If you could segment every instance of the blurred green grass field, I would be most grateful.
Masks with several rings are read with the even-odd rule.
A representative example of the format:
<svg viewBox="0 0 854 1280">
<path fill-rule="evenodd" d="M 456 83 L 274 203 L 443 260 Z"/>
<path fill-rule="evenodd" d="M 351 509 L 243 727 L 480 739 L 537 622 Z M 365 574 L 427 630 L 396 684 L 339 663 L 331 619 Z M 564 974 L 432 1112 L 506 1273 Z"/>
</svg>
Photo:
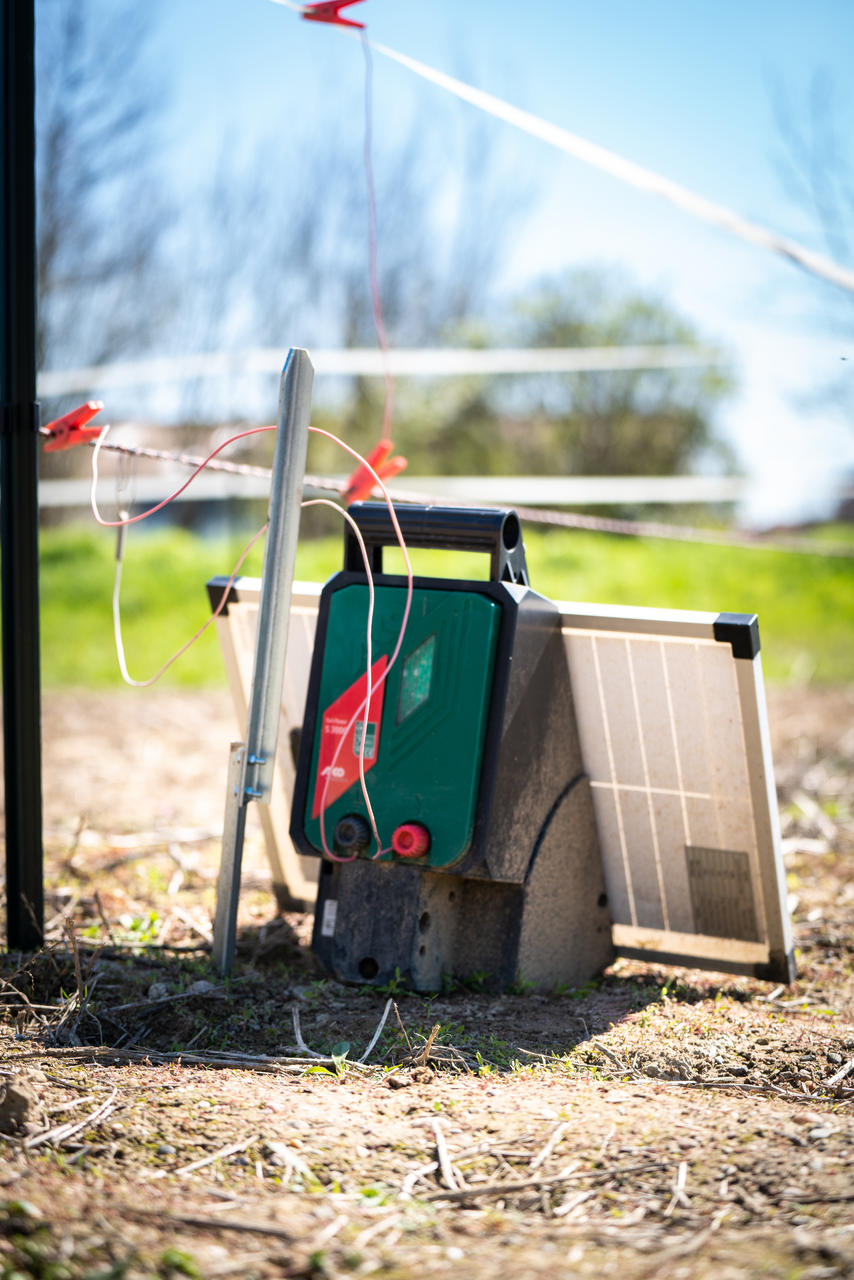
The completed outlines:
<svg viewBox="0 0 854 1280">
<path fill-rule="evenodd" d="M 854 683 L 854 560 L 820 554 L 822 538 L 854 543 L 853 530 L 838 527 L 815 537 L 816 554 L 797 554 L 753 548 L 729 548 L 559 530 L 524 530 L 532 586 L 554 599 L 668 608 L 758 613 L 765 676 L 776 683 Z M 114 566 L 114 536 L 97 529 L 68 527 L 44 531 L 41 537 L 42 668 L 44 688 L 120 686 L 114 647 L 111 608 Z M 210 539 L 174 530 L 131 534 L 126 548 L 121 601 L 125 648 L 131 676 L 147 679 L 204 621 L 208 613 L 205 583 L 210 576 L 230 573 L 243 544 L 235 538 Z M 213 626 L 162 679 L 171 686 L 205 687 L 224 683 L 224 672 Z M 485 578 L 488 564 L 486 556 L 426 550 L 412 556 L 416 573 Z M 322 581 L 341 566 L 342 539 L 334 537 L 300 543 L 296 572 L 299 579 Z M 243 566 L 243 573 L 260 575 L 264 544 L 260 543 Z M 388 554 L 387 569 L 397 571 L 394 556 Z"/>
</svg>

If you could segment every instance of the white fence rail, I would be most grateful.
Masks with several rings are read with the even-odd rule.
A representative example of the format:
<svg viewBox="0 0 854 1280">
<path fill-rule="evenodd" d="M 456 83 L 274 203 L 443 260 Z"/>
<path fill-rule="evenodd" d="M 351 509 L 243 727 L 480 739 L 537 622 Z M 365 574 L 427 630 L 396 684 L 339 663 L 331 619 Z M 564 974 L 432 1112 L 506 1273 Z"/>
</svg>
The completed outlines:
<svg viewBox="0 0 854 1280">
<path fill-rule="evenodd" d="M 443 499 L 548 508 L 605 505 L 661 505 L 736 503 L 745 499 L 749 482 L 736 477 L 620 477 L 462 476 L 450 477 L 405 475 L 388 486 L 393 496 L 396 490 Z M 233 498 L 266 499 L 269 495 L 269 482 L 261 477 L 210 473 L 200 475 L 176 501 L 215 501 Z M 89 504 L 90 482 L 84 479 L 43 480 L 39 487 L 39 503 L 42 508 L 83 508 Z M 137 477 L 131 490 L 134 503 L 148 505 L 159 501 L 186 476 L 186 472 L 165 466 L 160 476 Z M 106 476 L 99 487 L 103 500 L 109 501 L 113 484 Z M 344 477 L 331 477 L 329 483 L 343 482 Z"/>
<path fill-rule="evenodd" d="M 695 367 L 715 364 L 722 356 L 714 348 L 679 345 L 646 345 L 642 346 L 587 348 L 492 348 L 486 349 L 418 348 L 390 350 L 386 356 L 375 348 L 315 349 L 310 352 L 316 376 L 384 376 L 387 357 L 389 373 L 402 377 L 526 375 Z M 246 350 L 147 359 L 72 369 L 41 371 L 37 383 L 39 397 L 77 393 L 98 394 L 109 389 L 181 382 L 192 379 L 281 373 L 283 351 L 279 348 L 254 348 Z"/>
</svg>

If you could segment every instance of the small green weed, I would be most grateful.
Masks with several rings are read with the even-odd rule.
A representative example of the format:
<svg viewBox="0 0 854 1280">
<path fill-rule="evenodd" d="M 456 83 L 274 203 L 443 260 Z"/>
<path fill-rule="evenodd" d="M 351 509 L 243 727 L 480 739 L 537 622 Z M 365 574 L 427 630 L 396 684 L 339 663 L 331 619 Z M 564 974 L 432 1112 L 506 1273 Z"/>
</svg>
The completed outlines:
<svg viewBox="0 0 854 1280">
<path fill-rule="evenodd" d="M 405 993 L 408 989 L 404 978 L 398 966 L 396 966 L 393 976 L 382 986 L 364 988 L 366 990 L 390 997 L 394 997 Z"/>
<path fill-rule="evenodd" d="M 520 996 L 526 995 L 536 989 L 536 982 L 523 979 L 522 975 L 517 975 L 515 981 L 508 986 L 506 990 L 506 994 Z"/>
<path fill-rule="evenodd" d="M 190 1254 L 170 1246 L 159 1256 L 158 1269 L 160 1275 L 171 1278 L 174 1274 L 187 1277 L 191 1280 L 200 1280 L 203 1274 L 194 1258 Z"/>
</svg>

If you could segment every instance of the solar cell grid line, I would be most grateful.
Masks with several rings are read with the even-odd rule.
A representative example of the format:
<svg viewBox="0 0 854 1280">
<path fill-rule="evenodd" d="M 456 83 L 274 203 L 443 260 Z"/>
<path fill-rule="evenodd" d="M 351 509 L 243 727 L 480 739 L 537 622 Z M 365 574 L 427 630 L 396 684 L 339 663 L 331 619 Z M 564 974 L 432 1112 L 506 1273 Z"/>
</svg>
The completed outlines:
<svg viewBox="0 0 854 1280">
<path fill-rule="evenodd" d="M 667 658 L 664 640 L 659 640 L 658 644 L 661 652 L 662 666 L 665 672 L 665 691 L 667 702 L 668 716 L 673 750 L 677 789 L 679 793 L 684 833 L 684 842 L 687 848 L 691 843 L 691 831 L 688 804 L 688 797 L 685 790 L 678 748 L 672 691 L 667 673 Z"/>
<path fill-rule="evenodd" d="M 613 738 L 608 715 L 604 683 L 603 684 L 596 634 L 590 637 L 591 641 L 593 665 L 600 709 L 605 746 L 607 754 L 610 778 L 617 782 Z M 614 812 L 616 820 L 622 869 L 629 909 L 631 924 L 638 925 L 637 911 L 629 862 L 627 842 L 619 791 L 616 787 L 613 793 Z M 606 883 L 609 879 L 609 869 L 610 863 L 606 863 L 605 869 Z M 609 884 L 609 897 L 613 896 Z"/>
<path fill-rule="evenodd" d="M 713 798 L 710 793 L 684 791 L 676 787 L 645 786 L 640 784 L 618 783 L 605 779 L 590 779 L 590 786 L 597 789 L 618 790 L 629 793 L 634 792 L 656 796 L 693 799 L 704 801 L 709 801 Z"/>
<path fill-rule="evenodd" d="M 627 638 L 602 636 L 595 640 L 613 746 L 614 781 L 620 785 L 616 793 L 622 827 L 626 834 L 626 852 L 630 870 L 637 925 L 656 928 L 666 928 L 654 852 L 654 843 L 643 763 L 642 736 L 644 730 L 636 718 Z"/>
<path fill-rule="evenodd" d="M 708 675 L 707 664 L 701 662 L 696 646 L 693 651 L 699 700 L 699 708 L 702 719 L 702 733 L 700 737 L 709 777 L 710 789 L 712 794 L 711 809 L 716 834 L 714 847 L 720 848 L 725 847 L 721 818 L 720 787 L 715 785 L 716 770 L 713 755 L 713 740 L 710 729 L 710 708 L 708 695 L 713 691 L 708 689 Z M 716 690 L 719 697 L 721 690 Z"/>
<path fill-rule="evenodd" d="M 712 796 L 713 790 L 709 761 L 707 725 L 702 707 L 697 705 L 701 679 L 701 665 L 697 644 L 691 643 L 684 646 L 672 646 L 667 658 L 668 678 L 673 696 L 674 720 L 676 732 L 676 750 L 679 761 L 682 784 L 687 791 Z M 692 816 L 692 830 L 695 839 L 703 838 L 708 844 L 715 839 L 714 820 L 710 816 L 710 806 L 688 806 Z"/>
<path fill-rule="evenodd" d="M 612 919 L 632 923 L 632 903 L 625 871 L 617 815 L 617 799 L 612 756 L 609 752 L 608 730 L 603 727 L 602 689 L 598 680 L 594 655 L 594 636 L 589 628 L 564 628 L 562 633 L 570 671 L 574 705 L 585 771 L 590 781 L 604 874 Z"/>
<path fill-rule="evenodd" d="M 732 757 L 726 754 L 726 745 L 721 730 L 720 717 L 714 716 L 714 708 L 721 708 L 723 704 L 722 691 L 716 682 L 721 679 L 720 658 L 725 659 L 727 675 L 733 690 L 735 683 L 731 678 L 732 664 L 728 654 L 719 649 L 704 663 L 697 662 L 699 680 L 700 702 L 703 712 L 704 741 L 708 756 L 709 779 L 712 783 L 714 823 L 717 833 L 717 849 L 726 849 L 730 846 L 723 831 L 723 796 L 729 801 L 738 793 L 726 784 L 728 770 L 721 765 L 726 765 Z"/>
<path fill-rule="evenodd" d="M 687 849 L 719 849 L 721 845 L 721 826 L 711 749 L 712 745 L 709 723 L 709 702 L 712 691 L 707 688 L 705 675 L 708 664 L 722 657 L 728 665 L 732 662 L 730 655 L 713 641 L 703 646 L 671 650 L 669 663 L 674 691 L 678 746 L 685 787 L 709 792 L 708 801 L 687 801 L 691 822 L 692 843 L 683 847 L 674 861 L 682 881 L 686 908 L 693 932 L 703 932 L 698 917 L 698 875 Z M 717 687 L 713 695 L 722 700 L 725 696 L 725 688 Z"/>
<path fill-rule="evenodd" d="M 669 738 L 673 753 L 672 762 L 677 787 L 680 793 L 679 807 L 682 824 L 682 843 L 671 850 L 669 884 L 671 896 L 674 900 L 673 927 L 684 932 L 693 932 L 695 928 L 687 870 L 681 854 L 691 843 L 691 801 L 707 803 L 711 801 L 710 791 L 690 791 L 686 785 L 676 717 L 674 707 L 674 694 L 667 648 L 664 641 L 659 641 L 668 713 Z M 691 641 L 691 647 L 696 659 L 696 645 L 701 642 Z"/>
<path fill-rule="evenodd" d="M 709 698 L 704 675 L 709 659 L 715 657 L 716 641 L 696 641 L 684 649 L 672 650 L 668 667 L 674 687 L 678 690 L 681 679 L 681 697 L 677 696 L 677 706 L 681 709 L 675 714 L 677 758 L 682 785 L 686 788 L 686 812 L 689 816 L 689 835 L 673 860 L 674 875 L 679 881 L 685 916 L 692 932 L 698 932 L 688 861 L 685 851 L 697 843 L 716 848 L 720 846 L 721 832 L 711 761 L 711 739 L 709 721 Z M 723 656 L 730 661 L 728 653 Z"/>
<path fill-rule="evenodd" d="M 765 940 L 765 932 L 760 922 L 767 917 L 760 874 L 757 841 L 756 808 L 749 783 L 748 760 L 749 756 L 737 680 L 738 661 L 734 661 L 721 645 L 704 672 L 704 698 L 709 730 L 709 744 L 714 766 L 716 820 L 718 829 L 718 848 L 730 852 L 730 859 L 735 864 L 737 854 L 742 851 L 747 854 L 753 913 L 756 921 L 757 940 Z M 716 666 L 726 675 L 729 687 L 727 698 L 712 699 L 706 687 Z"/>
<path fill-rule="evenodd" d="M 666 649 L 661 638 L 652 641 L 635 641 L 634 648 L 637 669 L 638 660 L 647 663 L 642 714 L 649 726 L 655 748 L 650 754 L 650 769 L 657 781 L 671 784 L 665 789 L 660 787 L 655 791 L 652 801 L 658 820 L 659 838 L 667 842 L 660 856 L 668 863 L 664 897 L 670 929 L 691 930 L 694 922 L 688 907 L 687 884 L 678 859 L 674 861 L 673 852 L 688 845 L 690 827 L 674 721 Z"/>
<path fill-rule="evenodd" d="M 633 658 L 634 645 L 626 638 L 625 645 L 639 747 L 644 778 L 644 786 L 649 817 L 653 851 L 660 899 L 663 925 L 666 930 L 670 928 L 669 914 L 662 871 L 658 826 L 656 820 L 656 814 L 651 791 L 643 719 L 641 714 L 638 689 Z"/>
</svg>

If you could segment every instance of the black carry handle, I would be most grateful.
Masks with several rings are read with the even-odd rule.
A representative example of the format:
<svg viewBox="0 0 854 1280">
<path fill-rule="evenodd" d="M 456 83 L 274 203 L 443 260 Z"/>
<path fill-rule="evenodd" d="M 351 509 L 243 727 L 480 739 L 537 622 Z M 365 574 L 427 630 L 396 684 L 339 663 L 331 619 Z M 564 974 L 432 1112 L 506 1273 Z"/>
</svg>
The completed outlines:
<svg viewBox="0 0 854 1280">
<path fill-rule="evenodd" d="M 437 506 L 399 505 L 394 508 L 406 546 L 413 547 L 489 552 L 491 580 L 530 585 L 519 518 L 513 510 L 465 508 Z M 384 503 L 358 502 L 348 508 L 365 541 L 372 573 L 382 573 L 382 547 L 399 545 L 388 508 Z M 364 573 L 364 561 L 355 535 L 348 525 L 345 535 L 345 570 Z"/>
</svg>

